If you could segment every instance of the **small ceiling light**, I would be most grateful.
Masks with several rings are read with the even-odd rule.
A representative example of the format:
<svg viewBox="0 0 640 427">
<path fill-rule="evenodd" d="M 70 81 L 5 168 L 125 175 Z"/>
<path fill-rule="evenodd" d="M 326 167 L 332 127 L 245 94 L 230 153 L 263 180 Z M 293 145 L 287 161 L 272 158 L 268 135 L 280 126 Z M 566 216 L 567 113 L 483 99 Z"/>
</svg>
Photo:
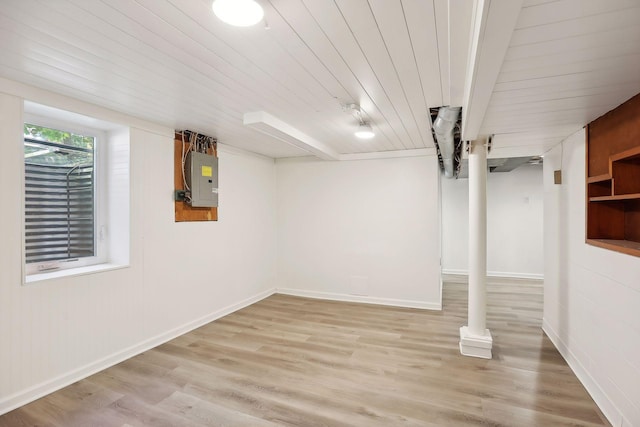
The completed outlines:
<svg viewBox="0 0 640 427">
<path fill-rule="evenodd" d="M 351 104 L 342 104 L 343 111 L 347 112 L 351 114 L 357 119 L 359 124 L 358 129 L 354 133 L 355 136 L 361 139 L 369 139 L 374 138 L 375 134 L 369 122 L 365 120 L 364 116 L 358 104 L 351 103 Z"/>
<path fill-rule="evenodd" d="M 244 27 L 255 25 L 263 19 L 264 13 L 263 9 L 255 0 L 214 0 L 212 4 L 213 11 L 218 18 L 229 25 Z"/>
<path fill-rule="evenodd" d="M 361 122 L 358 127 L 358 130 L 354 133 L 356 137 L 363 139 L 369 139 L 374 138 L 375 134 L 370 124 L 366 122 Z"/>
</svg>

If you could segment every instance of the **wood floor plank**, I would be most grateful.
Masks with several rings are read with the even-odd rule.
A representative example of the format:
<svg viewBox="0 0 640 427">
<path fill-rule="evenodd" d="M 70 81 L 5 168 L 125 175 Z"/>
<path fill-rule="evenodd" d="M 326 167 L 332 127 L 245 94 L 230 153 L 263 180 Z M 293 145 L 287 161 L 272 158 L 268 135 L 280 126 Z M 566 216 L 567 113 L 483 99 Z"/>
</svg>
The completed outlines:
<svg viewBox="0 0 640 427">
<path fill-rule="evenodd" d="M 443 311 L 436 311 L 319 300 L 277 294 L 200 328 L 0 417 L 0 426 L 252 426 L 261 427 L 284 426 L 609 426 L 599 409 L 541 329 L 543 297 L 540 283 L 506 279 L 492 280 L 488 287 L 487 323 L 494 337 L 493 360 L 462 357 L 458 351 L 459 327 L 466 323 L 466 281 L 457 277 L 443 285 Z"/>
</svg>

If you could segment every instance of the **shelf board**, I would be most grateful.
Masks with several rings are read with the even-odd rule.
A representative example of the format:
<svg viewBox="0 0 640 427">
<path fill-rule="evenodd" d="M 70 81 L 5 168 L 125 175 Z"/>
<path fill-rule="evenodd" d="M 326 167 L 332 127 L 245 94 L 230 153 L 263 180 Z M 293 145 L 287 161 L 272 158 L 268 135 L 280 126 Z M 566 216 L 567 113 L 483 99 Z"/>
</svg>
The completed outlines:
<svg viewBox="0 0 640 427">
<path fill-rule="evenodd" d="M 593 202 L 604 201 L 612 201 L 627 200 L 640 199 L 640 193 L 634 193 L 632 194 L 626 194 L 606 196 L 599 196 L 591 197 L 590 196 L 589 201 Z"/>
<path fill-rule="evenodd" d="M 635 157 L 640 157 L 640 146 L 638 146 L 618 153 L 614 154 L 609 157 L 610 162 L 613 162 L 628 159 Z"/>
<path fill-rule="evenodd" d="M 640 256 L 640 242 L 625 240 L 599 239 L 587 239 L 585 243 L 595 246 L 607 249 L 613 250 L 635 256 Z"/>
<path fill-rule="evenodd" d="M 591 177 L 588 177 L 587 183 L 593 183 L 604 182 L 612 179 L 612 176 L 609 174 L 604 174 L 595 176 Z"/>
</svg>

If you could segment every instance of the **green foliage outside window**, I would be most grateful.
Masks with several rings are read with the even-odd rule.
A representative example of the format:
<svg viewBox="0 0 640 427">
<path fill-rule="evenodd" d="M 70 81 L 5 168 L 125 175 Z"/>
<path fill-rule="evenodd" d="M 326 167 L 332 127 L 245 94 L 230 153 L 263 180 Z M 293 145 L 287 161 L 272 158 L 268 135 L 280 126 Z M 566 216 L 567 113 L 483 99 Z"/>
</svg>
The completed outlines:
<svg viewBox="0 0 640 427">
<path fill-rule="evenodd" d="M 89 165 L 93 165 L 93 152 L 96 139 L 92 136 L 86 136 L 50 128 L 24 123 L 24 137 L 34 140 L 50 142 L 55 144 L 55 146 L 48 146 L 32 141 L 25 141 L 24 148 L 25 162 L 32 164 L 71 167 Z M 90 153 L 83 150 L 91 150 Z"/>
</svg>

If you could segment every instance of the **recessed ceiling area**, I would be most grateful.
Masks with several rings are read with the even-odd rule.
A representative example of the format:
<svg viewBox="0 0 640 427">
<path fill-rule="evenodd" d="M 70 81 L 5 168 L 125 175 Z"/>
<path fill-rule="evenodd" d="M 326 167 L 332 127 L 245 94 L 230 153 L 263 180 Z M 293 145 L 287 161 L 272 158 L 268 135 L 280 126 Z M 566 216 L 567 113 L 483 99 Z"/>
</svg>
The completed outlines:
<svg viewBox="0 0 640 427">
<path fill-rule="evenodd" d="M 543 158 L 539 156 L 526 156 L 522 157 L 496 158 L 487 158 L 487 169 L 489 173 L 508 173 L 524 165 L 542 167 L 543 162 Z M 459 173 L 457 177 L 459 179 L 468 179 L 469 173 L 468 159 L 462 159 Z"/>
<path fill-rule="evenodd" d="M 216 137 L 220 142 L 274 158 L 310 155 L 307 151 L 243 125 L 244 114 L 262 110 L 343 156 L 414 150 L 436 152 L 429 122 L 429 107 L 462 106 L 464 124 L 476 128 L 471 137 L 494 135 L 492 157 L 539 155 L 592 120 L 640 91 L 640 4 L 631 0 L 541 0 L 476 2 L 359 0 L 314 1 L 310 0 L 258 0 L 265 13 L 264 22 L 245 28 L 228 26 L 214 16 L 210 0 L 61 0 L 54 2 L 7 0 L 0 11 L 0 76 L 59 93 L 178 129 L 190 129 Z M 343 104 L 357 103 L 377 136 L 365 141 L 352 135 L 359 121 L 342 110 Z"/>
</svg>

